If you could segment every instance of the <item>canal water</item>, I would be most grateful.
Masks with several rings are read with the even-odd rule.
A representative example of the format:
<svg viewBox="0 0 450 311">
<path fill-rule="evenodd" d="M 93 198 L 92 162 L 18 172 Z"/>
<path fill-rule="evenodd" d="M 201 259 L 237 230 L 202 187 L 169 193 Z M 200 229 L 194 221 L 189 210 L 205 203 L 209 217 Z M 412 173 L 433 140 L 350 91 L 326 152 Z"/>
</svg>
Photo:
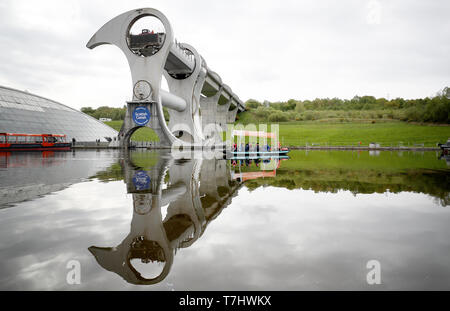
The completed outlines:
<svg viewBox="0 0 450 311">
<path fill-rule="evenodd" d="M 122 152 L 107 150 L 89 151 L 21 153 L 0 153 L 0 290 L 7 290 L 345 290 L 450 290 L 450 168 L 437 152 L 313 151 L 291 151 L 289 160 L 237 161 L 204 158 L 197 154 L 188 159 L 180 159 L 169 153 L 142 151 Z"/>
</svg>

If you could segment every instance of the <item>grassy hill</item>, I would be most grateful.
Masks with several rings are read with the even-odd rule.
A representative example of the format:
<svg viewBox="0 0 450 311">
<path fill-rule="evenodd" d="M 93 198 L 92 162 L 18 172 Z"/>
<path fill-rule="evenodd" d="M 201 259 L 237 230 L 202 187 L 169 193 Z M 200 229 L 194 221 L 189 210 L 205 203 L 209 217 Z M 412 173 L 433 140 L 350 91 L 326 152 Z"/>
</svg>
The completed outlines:
<svg viewBox="0 0 450 311">
<path fill-rule="evenodd" d="M 139 129 L 135 132 L 133 134 L 131 138 L 132 141 L 159 141 L 159 139 L 155 132 L 149 128 L 144 127 Z M 114 121 L 104 122 L 107 125 L 118 131 L 120 131 L 123 121 L 119 120 Z"/>
<path fill-rule="evenodd" d="M 325 145 L 357 145 L 360 141 L 362 146 L 366 146 L 372 142 L 380 143 L 383 146 L 397 146 L 401 144 L 405 146 L 417 144 L 424 144 L 424 146 L 436 146 L 436 142 L 445 142 L 450 136 L 450 126 L 428 125 L 422 125 L 409 123 L 398 121 L 378 122 L 374 123 L 361 121 L 347 122 L 341 122 L 322 120 L 316 121 L 307 121 L 279 122 L 280 134 L 280 139 L 283 145 L 294 146 L 301 146 L 314 144 Z M 137 141 L 159 141 L 155 132 L 147 128 L 141 128 L 133 134 L 132 140 Z M 104 123 L 119 131 L 123 121 L 112 121 Z"/>
<path fill-rule="evenodd" d="M 319 121 L 278 122 L 280 131 L 280 140 L 283 145 L 294 146 L 302 146 L 314 144 L 322 145 L 343 146 L 358 145 L 360 141 L 362 146 L 366 146 L 373 142 L 379 143 L 383 146 L 396 146 L 400 145 L 409 146 L 416 144 L 424 144 L 424 146 L 435 146 L 439 142 L 445 142 L 450 136 L 450 126 L 426 125 L 420 125 L 394 121 L 378 123 L 360 122 L 336 123 L 338 122 L 320 120 Z"/>
</svg>

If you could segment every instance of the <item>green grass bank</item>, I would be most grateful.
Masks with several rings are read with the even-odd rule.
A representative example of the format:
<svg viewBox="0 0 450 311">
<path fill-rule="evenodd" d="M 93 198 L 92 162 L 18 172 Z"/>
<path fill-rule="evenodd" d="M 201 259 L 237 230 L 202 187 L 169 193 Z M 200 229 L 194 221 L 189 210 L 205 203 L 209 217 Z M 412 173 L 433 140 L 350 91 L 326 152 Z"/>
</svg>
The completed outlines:
<svg viewBox="0 0 450 311">
<path fill-rule="evenodd" d="M 313 144 L 323 146 L 357 146 L 360 141 L 362 146 L 366 146 L 373 142 L 378 143 L 382 146 L 413 146 L 418 144 L 422 144 L 426 147 L 435 147 L 437 142 L 445 142 L 450 136 L 450 126 L 440 125 L 416 124 L 398 121 L 380 122 L 351 122 L 345 123 L 339 122 L 318 120 L 320 121 L 309 121 L 279 122 L 280 140 L 284 146 L 304 146 Z M 137 141 L 159 141 L 155 132 L 147 128 L 141 128 L 133 134 L 132 140 Z M 119 131 L 123 121 L 112 121 L 104 123 Z M 270 132 L 270 124 L 268 124 L 268 129 Z"/>
<path fill-rule="evenodd" d="M 133 141 L 159 141 L 159 139 L 155 132 L 149 128 L 143 127 L 134 132 L 130 139 Z M 114 121 L 113 121 L 103 122 L 119 132 L 124 121 L 120 120 L 116 120 Z"/>
</svg>

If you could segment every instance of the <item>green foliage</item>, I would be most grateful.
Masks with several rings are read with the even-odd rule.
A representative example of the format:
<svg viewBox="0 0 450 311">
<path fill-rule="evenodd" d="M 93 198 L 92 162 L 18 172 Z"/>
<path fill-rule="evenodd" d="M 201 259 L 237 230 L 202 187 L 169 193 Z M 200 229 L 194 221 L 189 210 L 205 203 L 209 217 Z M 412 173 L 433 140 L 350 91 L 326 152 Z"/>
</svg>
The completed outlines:
<svg viewBox="0 0 450 311">
<path fill-rule="evenodd" d="M 299 113 L 303 113 L 305 111 L 305 107 L 303 102 L 296 102 L 295 111 Z"/>
<path fill-rule="evenodd" d="M 259 106 L 258 108 L 254 110 L 254 114 L 259 118 L 266 119 L 268 119 L 269 115 L 274 112 L 275 112 L 275 110 L 271 108 L 267 108 L 262 106 Z"/>
<path fill-rule="evenodd" d="M 246 109 L 255 109 L 262 105 L 259 101 L 252 99 L 250 99 L 246 101 L 245 104 Z"/>
<path fill-rule="evenodd" d="M 159 139 L 156 133 L 151 129 L 147 127 L 142 127 L 134 132 L 131 137 L 132 142 L 133 141 L 150 141 L 157 142 L 160 140 Z M 104 122 L 107 125 L 118 131 L 120 131 L 121 127 L 122 127 L 123 121 L 119 120 L 114 121 Z"/>
<path fill-rule="evenodd" d="M 276 110 L 287 111 L 294 110 L 296 106 L 297 102 L 297 101 L 291 99 L 287 102 L 278 102 L 270 103 L 270 107 Z"/>
<path fill-rule="evenodd" d="M 315 113 L 312 111 L 308 111 L 303 114 L 305 120 L 314 120 L 315 118 Z"/>
<path fill-rule="evenodd" d="M 338 121 L 343 118 L 352 119 L 364 119 L 371 122 L 374 119 L 391 119 L 407 121 L 450 124 L 450 91 L 446 87 L 433 98 L 415 99 L 409 99 L 397 98 L 389 100 L 382 98 L 376 98 L 372 96 L 355 96 L 351 100 L 335 98 L 317 98 L 313 100 L 303 100 L 305 101 L 291 99 L 286 102 L 274 102 L 270 103 L 270 111 L 254 99 L 247 101 L 248 112 L 255 114 L 248 118 L 254 121 L 265 121 L 284 120 L 288 121 L 303 120 L 315 120 L 328 119 L 332 118 Z M 284 114 L 276 113 L 277 111 L 282 112 L 296 112 L 296 114 Z"/>
<path fill-rule="evenodd" d="M 166 107 L 163 107 L 163 112 L 165 121 L 168 122 L 169 122 L 170 118 L 170 116 L 169 112 Z"/>
<path fill-rule="evenodd" d="M 82 112 L 86 114 L 92 115 L 95 111 L 96 110 L 91 107 L 82 107 L 81 109 L 81 113 Z"/>
<path fill-rule="evenodd" d="M 81 108 L 81 111 L 97 119 L 104 118 L 109 118 L 113 120 L 123 120 L 125 116 L 126 110 L 126 106 L 125 106 L 121 108 L 116 108 L 104 106 L 102 106 L 94 110 L 92 107 L 85 107 Z"/>
<path fill-rule="evenodd" d="M 284 122 L 289 120 L 289 114 L 280 111 L 276 111 L 276 112 L 271 113 L 268 118 L 270 122 Z"/>
</svg>

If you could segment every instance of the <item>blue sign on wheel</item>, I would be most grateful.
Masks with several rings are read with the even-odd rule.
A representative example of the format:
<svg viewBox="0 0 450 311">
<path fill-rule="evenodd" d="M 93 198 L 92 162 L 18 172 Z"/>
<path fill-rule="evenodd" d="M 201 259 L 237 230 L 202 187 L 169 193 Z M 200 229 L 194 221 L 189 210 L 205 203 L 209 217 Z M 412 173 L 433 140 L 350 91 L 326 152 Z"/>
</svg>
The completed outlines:
<svg viewBox="0 0 450 311">
<path fill-rule="evenodd" d="M 151 114 L 147 107 L 143 106 L 139 106 L 135 108 L 133 112 L 133 120 L 137 125 L 142 126 L 146 125 L 150 120 Z"/>
<path fill-rule="evenodd" d="M 137 191 L 138 190 L 148 190 L 150 187 L 150 182 L 151 180 L 147 173 L 145 171 L 139 170 L 134 175 L 132 179 L 132 181 Z"/>
</svg>

